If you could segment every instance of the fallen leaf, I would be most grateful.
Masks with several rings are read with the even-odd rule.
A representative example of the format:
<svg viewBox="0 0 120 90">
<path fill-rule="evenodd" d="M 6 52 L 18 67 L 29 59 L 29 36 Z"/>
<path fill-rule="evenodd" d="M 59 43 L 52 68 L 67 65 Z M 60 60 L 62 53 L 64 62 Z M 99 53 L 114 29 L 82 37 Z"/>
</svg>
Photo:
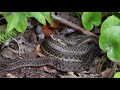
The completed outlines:
<svg viewBox="0 0 120 90">
<path fill-rule="evenodd" d="M 51 25 L 51 27 L 55 29 L 59 27 L 59 24 L 55 22 L 54 21 Z"/>
<path fill-rule="evenodd" d="M 101 74 L 103 78 L 111 78 L 113 73 L 113 70 L 111 68 L 107 68 L 109 69 L 104 70 Z"/>
<path fill-rule="evenodd" d="M 40 44 L 38 44 L 35 49 L 35 51 L 33 51 L 35 54 L 41 57 L 42 56 L 46 56 L 44 55 L 43 55 L 41 51 Z"/>
<path fill-rule="evenodd" d="M 43 31 L 46 37 L 47 37 L 51 34 L 55 34 L 55 33 L 54 29 L 49 28 L 48 25 L 44 25 L 42 28 Z"/>
<path fill-rule="evenodd" d="M 39 52 L 40 50 L 41 52 L 40 45 L 39 43 L 36 47 L 36 50 L 34 50 Z"/>
<path fill-rule="evenodd" d="M 16 76 L 11 74 L 12 73 L 8 73 L 7 76 L 7 78 L 18 78 Z"/>
</svg>

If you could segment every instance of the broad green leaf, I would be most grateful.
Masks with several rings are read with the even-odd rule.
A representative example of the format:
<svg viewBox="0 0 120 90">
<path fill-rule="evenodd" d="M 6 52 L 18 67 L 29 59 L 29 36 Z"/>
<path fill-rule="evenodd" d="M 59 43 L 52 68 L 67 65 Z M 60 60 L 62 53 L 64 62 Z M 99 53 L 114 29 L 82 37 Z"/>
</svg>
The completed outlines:
<svg viewBox="0 0 120 90">
<path fill-rule="evenodd" d="M 19 14 L 17 13 L 13 13 L 15 14 L 10 15 L 7 17 L 6 18 L 7 22 L 7 26 L 6 31 L 8 32 L 15 28 L 17 25 L 19 21 Z"/>
<path fill-rule="evenodd" d="M 114 26 L 120 26 L 120 19 L 113 15 L 111 16 L 110 16 L 102 23 L 101 28 L 101 33 L 107 29 L 108 28 Z"/>
<path fill-rule="evenodd" d="M 35 18 L 41 23 L 44 25 L 46 25 L 46 21 L 44 16 L 39 12 L 29 12 L 31 16 Z"/>
<path fill-rule="evenodd" d="M 19 32 L 25 32 L 27 27 L 27 23 L 28 24 L 26 16 L 22 15 L 19 16 L 19 21 L 17 25 L 16 24 L 15 29 Z"/>
<path fill-rule="evenodd" d="M 11 14 L 8 12 L 3 12 L 2 14 L 6 20 L 6 16 L 7 17 Z"/>
<path fill-rule="evenodd" d="M 28 12 L 19 12 L 21 13 L 27 17 L 31 17 L 30 13 Z"/>
<path fill-rule="evenodd" d="M 114 75 L 114 78 L 120 78 L 120 72 L 116 72 Z"/>
<path fill-rule="evenodd" d="M 99 45 L 101 49 L 107 53 L 107 57 L 111 60 L 115 62 L 120 62 L 120 26 L 114 26 L 107 28 L 105 31 L 104 30 L 100 36 L 99 41 Z"/>
<path fill-rule="evenodd" d="M 83 26 L 86 30 L 91 31 L 92 30 L 94 26 L 99 26 L 101 23 L 101 12 L 83 12 L 82 17 L 82 22 Z"/>
<path fill-rule="evenodd" d="M 50 24 L 53 24 L 53 20 L 50 14 L 50 12 L 41 12 L 42 14 L 45 18 Z"/>
</svg>

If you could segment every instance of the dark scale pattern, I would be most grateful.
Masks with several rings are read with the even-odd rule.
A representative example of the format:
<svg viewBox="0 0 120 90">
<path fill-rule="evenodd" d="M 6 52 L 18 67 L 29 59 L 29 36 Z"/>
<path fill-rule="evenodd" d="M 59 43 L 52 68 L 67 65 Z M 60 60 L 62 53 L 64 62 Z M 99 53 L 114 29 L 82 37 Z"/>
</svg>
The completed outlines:
<svg viewBox="0 0 120 90">
<path fill-rule="evenodd" d="M 52 40 L 54 39 L 49 38 L 44 42 L 42 43 L 44 44 L 43 47 L 45 46 L 46 47 L 45 44 L 47 44 L 50 48 L 54 49 L 63 53 L 69 53 L 70 55 L 70 53 L 75 55 L 78 54 L 78 55 L 82 53 L 84 54 L 93 48 L 94 48 L 94 45 L 90 44 L 92 45 L 85 44 L 81 45 L 78 47 L 76 45 L 72 46 L 65 46 L 60 43 L 57 43 L 59 42 Z M 48 48 L 46 48 L 46 49 L 47 49 Z M 83 52 L 83 50 L 84 50 L 84 51 Z"/>
<path fill-rule="evenodd" d="M 69 46 L 65 46 L 58 42 L 57 39 L 62 39 L 63 37 L 64 43 L 65 42 L 69 43 L 69 40 L 71 43 L 72 39 L 72 38 L 64 38 L 64 37 L 65 36 L 59 35 L 61 36 L 58 35 L 54 36 L 55 40 L 54 40 L 51 38 L 45 39 L 47 40 L 42 43 L 44 49 L 46 49 L 43 51 L 48 52 L 50 53 L 47 53 L 48 56 L 51 56 L 58 59 L 57 61 L 61 64 L 57 64 L 57 68 L 64 71 L 73 71 L 77 72 L 75 71 L 89 70 L 91 66 L 92 67 L 94 67 L 95 66 L 93 62 L 94 62 L 94 59 L 95 55 L 93 55 L 93 51 L 95 52 L 96 47 L 99 47 L 97 46 L 93 43 L 85 43 L 81 45 L 76 46 L 75 44 L 73 45 Z M 78 45 L 78 42 L 79 41 L 79 45 L 80 44 L 85 40 L 89 38 L 90 38 L 90 37 L 82 35 L 81 37 L 83 38 L 78 37 L 80 38 L 75 37 L 79 40 L 78 41 L 76 41 L 74 41 L 74 43 L 76 42 Z M 45 52 L 45 55 L 47 54 Z"/>
<path fill-rule="evenodd" d="M 46 57 L 35 58 L 29 59 L 18 60 L 14 62 L 10 63 L 7 64 L 5 68 L 6 69 L 1 70 L 0 73 L 4 73 L 9 71 L 14 70 L 18 68 L 30 66 L 32 67 L 36 66 L 40 66 L 49 65 L 54 67 L 59 70 L 64 71 L 69 71 L 78 72 L 86 70 L 91 70 L 89 69 L 94 68 L 95 64 L 94 63 L 95 54 L 93 53 L 99 53 L 98 51 L 100 51 L 98 47 L 99 46 L 97 46 L 94 44 L 89 44 L 85 43 L 76 49 L 76 47 L 75 46 L 67 47 L 66 45 L 66 47 L 62 45 L 60 46 L 58 45 L 60 45 L 60 43 L 56 41 L 52 40 L 54 39 L 47 38 L 46 41 L 43 42 L 41 47 L 43 52 L 46 56 Z M 58 49 L 57 45 L 59 46 L 59 47 L 60 48 Z M 61 51 L 58 50 L 61 49 L 64 51 L 59 50 Z M 96 51 L 96 47 L 97 47 L 97 51 Z M 77 50 L 77 55 L 76 53 Z M 75 52 L 74 50 L 75 48 Z"/>
</svg>

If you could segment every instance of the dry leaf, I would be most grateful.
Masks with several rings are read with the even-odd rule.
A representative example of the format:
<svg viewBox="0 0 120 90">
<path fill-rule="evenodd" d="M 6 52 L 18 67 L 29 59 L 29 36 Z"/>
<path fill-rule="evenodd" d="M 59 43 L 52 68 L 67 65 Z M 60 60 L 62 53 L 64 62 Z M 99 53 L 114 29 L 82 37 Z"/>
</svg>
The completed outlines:
<svg viewBox="0 0 120 90">
<path fill-rule="evenodd" d="M 51 27 L 55 29 L 59 27 L 59 24 L 55 22 L 54 21 L 51 25 Z"/>
<path fill-rule="evenodd" d="M 7 76 L 7 78 L 18 78 L 16 76 L 11 74 L 12 73 L 8 73 Z"/>
<path fill-rule="evenodd" d="M 47 26 L 49 25 L 44 25 L 42 28 L 43 31 L 46 37 L 47 37 L 51 34 L 55 34 L 55 33 L 54 29 L 51 29 Z"/>
<path fill-rule="evenodd" d="M 36 47 L 35 51 L 33 51 L 35 54 L 41 57 L 42 56 L 44 56 L 41 51 L 40 45 L 39 43 Z"/>
<path fill-rule="evenodd" d="M 102 77 L 105 78 L 111 78 L 112 74 L 113 74 L 113 70 L 110 68 L 107 69 L 101 73 Z"/>
</svg>

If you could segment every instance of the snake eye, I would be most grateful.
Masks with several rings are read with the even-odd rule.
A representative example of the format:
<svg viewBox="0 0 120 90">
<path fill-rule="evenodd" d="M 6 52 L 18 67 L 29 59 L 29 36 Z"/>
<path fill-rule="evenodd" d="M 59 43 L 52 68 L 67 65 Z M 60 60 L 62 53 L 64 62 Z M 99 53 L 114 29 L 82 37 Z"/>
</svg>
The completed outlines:
<svg viewBox="0 0 120 90">
<path fill-rule="evenodd" d="M 56 39 L 55 35 L 51 34 L 50 36 L 52 39 L 56 40 Z"/>
<path fill-rule="evenodd" d="M 56 38 L 55 35 L 52 35 L 53 38 Z"/>
</svg>

